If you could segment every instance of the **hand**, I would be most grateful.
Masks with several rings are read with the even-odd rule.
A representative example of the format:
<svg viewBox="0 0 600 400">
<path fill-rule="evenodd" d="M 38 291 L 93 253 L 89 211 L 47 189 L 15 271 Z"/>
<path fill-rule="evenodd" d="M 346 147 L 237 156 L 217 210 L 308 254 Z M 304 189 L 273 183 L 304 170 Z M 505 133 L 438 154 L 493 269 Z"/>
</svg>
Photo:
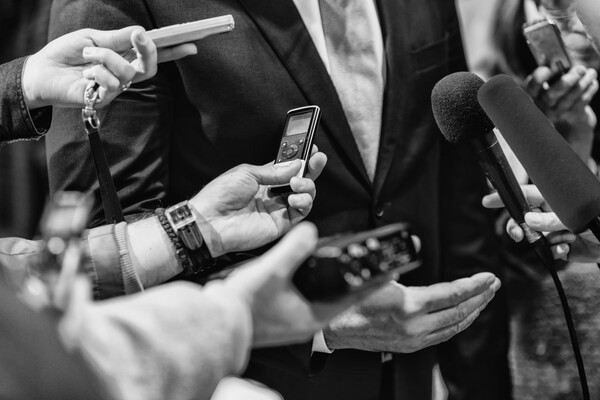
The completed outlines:
<svg viewBox="0 0 600 400">
<path fill-rule="evenodd" d="M 308 340 L 315 332 L 324 327 L 331 318 L 348 308 L 352 304 L 368 295 L 371 291 L 350 296 L 335 302 L 321 303 L 309 303 L 298 293 L 291 280 L 296 269 L 315 249 L 317 241 L 317 233 L 313 224 L 303 222 L 285 236 L 276 246 L 262 256 L 235 270 L 226 280 L 226 286 L 242 296 L 242 300 L 249 305 L 253 316 L 254 334 L 253 347 L 281 345 Z"/>
<path fill-rule="evenodd" d="M 23 76 L 23 89 L 28 107 L 33 109 L 45 106 L 72 107 L 82 107 L 85 89 L 90 80 L 95 80 L 100 86 L 99 93 L 101 101 L 96 107 L 104 106 L 122 92 L 125 85 L 149 79 L 157 73 L 157 62 L 169 61 L 197 53 L 195 44 L 185 44 L 157 52 L 155 45 L 148 37 L 142 27 L 132 26 L 120 30 L 104 31 L 85 29 L 73 32 L 53 40 L 37 53 L 30 56 L 25 65 Z M 116 53 L 125 53 L 125 58 Z"/>
<path fill-rule="evenodd" d="M 533 229 L 540 232 L 544 232 L 551 246 L 552 253 L 555 258 L 559 258 L 571 261 L 588 262 L 600 262 L 600 244 L 593 234 L 589 231 L 584 232 L 580 235 L 576 235 L 568 231 L 556 215 L 547 204 L 536 186 L 532 185 L 523 185 L 521 187 L 526 198 L 530 205 L 541 210 L 541 212 L 529 212 L 525 214 L 525 222 Z M 507 224 L 506 230 L 509 235 L 514 241 L 519 242 L 524 239 L 524 233 L 520 226 L 511 218 Z M 504 206 L 497 193 L 486 195 L 483 199 L 483 205 L 488 208 L 498 208 Z"/>
<path fill-rule="evenodd" d="M 313 146 L 313 151 L 309 160 L 307 173 L 304 178 L 293 177 L 300 170 L 300 161 L 296 161 L 287 166 L 270 164 L 258 166 L 244 164 L 236 167 L 219 176 L 202 189 L 190 202 L 199 214 L 198 224 L 212 256 L 215 257 L 229 252 L 251 250 L 267 244 L 283 235 L 304 218 L 310 212 L 316 192 L 314 181 L 321 173 L 326 163 L 326 156 Z M 294 192 L 286 198 L 269 192 L 268 185 L 289 183 Z"/>
<path fill-rule="evenodd" d="M 500 282 L 492 273 L 481 273 L 470 277 L 447 283 L 440 283 L 425 287 L 406 287 L 396 282 L 391 282 L 346 312 L 334 319 L 324 331 L 325 340 L 329 348 L 334 349 L 352 348 L 370 351 L 383 351 L 407 353 L 446 341 L 469 326 L 486 306 L 500 287 Z"/>
<path fill-rule="evenodd" d="M 581 65 L 576 65 L 548 88 L 547 83 L 552 74 L 548 67 L 539 67 L 527 78 L 526 90 L 538 106 L 584 161 L 587 161 L 590 155 L 594 134 L 594 129 L 597 122 L 596 116 L 589 105 L 591 100 L 598 90 L 597 73 L 595 69 L 585 67 Z"/>
<path fill-rule="evenodd" d="M 597 51 L 600 51 L 600 9 L 598 6 L 597 0 L 574 0 L 575 10 L 586 31 L 591 38 Z"/>
</svg>

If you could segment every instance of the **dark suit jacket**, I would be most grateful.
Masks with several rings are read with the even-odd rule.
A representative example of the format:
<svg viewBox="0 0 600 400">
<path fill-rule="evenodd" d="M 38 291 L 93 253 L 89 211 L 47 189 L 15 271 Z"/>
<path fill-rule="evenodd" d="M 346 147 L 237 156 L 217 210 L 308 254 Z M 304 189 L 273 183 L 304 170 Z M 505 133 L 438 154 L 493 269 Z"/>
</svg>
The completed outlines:
<svg viewBox="0 0 600 400">
<path fill-rule="evenodd" d="M 423 267 L 401 279 L 405 284 L 424 285 L 486 271 L 496 271 L 495 250 L 491 243 L 490 217 L 479 204 L 487 186 L 473 157 L 466 148 L 445 144 L 435 125 L 430 106 L 430 93 L 433 85 L 450 71 L 466 70 L 454 2 L 447 0 L 381 0 L 379 4 L 387 61 L 387 72 L 380 151 L 375 180 L 370 183 L 334 87 L 292 0 L 56 0 L 52 11 L 51 37 L 82 27 L 109 29 L 141 23 L 146 29 L 231 13 L 237 26 L 233 32 L 198 42 L 199 55 L 161 66 L 157 76 L 122 95 L 100 114 L 101 130 L 122 204 L 128 215 L 191 197 L 201 186 L 220 173 L 240 163 L 261 164 L 275 158 L 287 109 L 315 103 L 322 108 L 322 120 L 314 142 L 330 159 L 317 184 L 318 195 L 309 219 L 316 223 L 322 235 L 369 228 L 399 221 L 409 221 L 423 241 Z M 397 385 L 399 399 L 429 399 L 431 392 L 431 368 L 435 358 L 435 349 L 395 357 L 391 374 L 394 378 L 381 389 L 382 369 L 379 354 L 351 350 L 334 352 L 323 372 L 309 377 L 310 344 L 299 346 L 259 351 L 253 358 L 246 374 L 280 391 L 286 399 L 378 399 L 382 390 L 388 394 Z M 440 361 L 454 393 L 467 393 L 477 399 L 509 398 L 506 362 L 506 323 L 502 301 L 495 301 L 470 330 L 441 351 Z M 60 111 L 54 114 L 54 132 L 48 138 L 48 157 L 52 190 L 97 188 L 92 164 L 78 111 Z M 102 221 L 101 209 L 97 207 L 95 223 Z"/>
</svg>

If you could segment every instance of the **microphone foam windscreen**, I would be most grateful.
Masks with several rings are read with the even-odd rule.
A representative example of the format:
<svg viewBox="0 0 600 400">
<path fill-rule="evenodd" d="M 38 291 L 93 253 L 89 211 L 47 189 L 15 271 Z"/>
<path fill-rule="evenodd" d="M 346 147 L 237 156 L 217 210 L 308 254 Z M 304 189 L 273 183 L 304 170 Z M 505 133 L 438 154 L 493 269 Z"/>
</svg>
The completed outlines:
<svg viewBox="0 0 600 400">
<path fill-rule="evenodd" d="M 528 173 L 532 181 L 537 186 L 549 205 L 566 227 L 574 233 L 579 233 L 585 230 L 590 222 L 600 214 L 600 182 L 587 166 L 571 148 L 564 138 L 555 130 L 549 121 L 533 102 L 524 90 L 506 75 L 498 75 L 487 82 L 481 87 L 478 96 L 481 105 L 501 133 Z"/>
<path fill-rule="evenodd" d="M 466 72 L 456 72 L 445 77 L 436 84 L 432 91 L 431 98 L 432 108 L 437 125 L 446 139 L 452 143 L 459 143 L 489 132 L 495 127 L 479 104 L 477 97 L 478 90 L 484 83 L 482 79 L 474 73 Z"/>
</svg>

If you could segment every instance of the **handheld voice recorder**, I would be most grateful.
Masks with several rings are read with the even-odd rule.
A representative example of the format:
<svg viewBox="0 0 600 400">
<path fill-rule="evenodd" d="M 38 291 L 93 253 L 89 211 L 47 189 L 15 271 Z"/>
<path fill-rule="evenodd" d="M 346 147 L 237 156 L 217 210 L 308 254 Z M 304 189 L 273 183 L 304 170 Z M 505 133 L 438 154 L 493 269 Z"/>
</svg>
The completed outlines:
<svg viewBox="0 0 600 400">
<path fill-rule="evenodd" d="M 320 118 L 320 107 L 312 105 L 290 110 L 287 114 L 284 130 L 275 161 L 275 164 L 288 164 L 298 159 L 302 162 L 300 170 L 296 176 L 302 178 L 305 174 L 308 160 L 310 157 L 313 139 L 313 137 L 318 126 Z M 284 184 L 270 186 L 270 191 L 277 194 L 285 194 L 292 191 L 289 184 Z"/>
<path fill-rule="evenodd" d="M 543 19 L 542 20 L 534 21 L 523 25 L 523 34 L 532 53 L 538 65 L 550 68 L 553 74 L 551 81 L 557 79 L 571 68 L 572 64 L 559 30 L 555 22 L 551 20 Z"/>
<path fill-rule="evenodd" d="M 316 250 L 298 269 L 293 277 L 293 282 L 299 291 L 308 301 L 333 301 L 347 295 L 369 289 L 382 284 L 416 268 L 422 264 L 412 240 L 410 226 L 405 223 L 395 223 L 371 230 L 358 233 L 347 234 L 320 239 Z"/>
</svg>

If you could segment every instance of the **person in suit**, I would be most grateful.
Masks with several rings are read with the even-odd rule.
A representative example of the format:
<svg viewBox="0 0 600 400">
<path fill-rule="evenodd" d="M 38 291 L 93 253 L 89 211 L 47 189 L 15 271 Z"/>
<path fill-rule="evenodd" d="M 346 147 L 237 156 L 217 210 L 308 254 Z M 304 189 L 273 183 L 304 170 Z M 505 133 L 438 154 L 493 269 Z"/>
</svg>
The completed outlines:
<svg viewBox="0 0 600 400">
<path fill-rule="evenodd" d="M 440 0 L 416 1 L 339 2 L 369 7 L 367 34 L 355 37 L 374 37 L 374 77 L 380 84 L 363 118 L 356 118 L 351 102 L 371 92 L 363 87 L 358 96 L 344 95 L 343 85 L 329 72 L 355 63 L 333 62 L 328 51 L 336 48 L 331 35 L 319 32 L 319 27 L 333 28 L 336 24 L 321 24 L 319 3 L 287 0 L 120 1 L 58 0 L 52 6 L 51 37 L 85 26 L 106 29 L 138 23 L 147 29 L 226 14 L 233 15 L 237 27 L 230 33 L 197 42 L 200 57 L 163 65 L 154 79 L 134 86 L 100 114 L 109 161 L 125 214 L 138 214 L 188 197 L 212 178 L 239 163 L 265 163 L 275 158 L 287 110 L 312 103 L 321 106 L 322 120 L 314 142 L 328 157 L 328 163 L 319 180 L 319 193 L 310 216 L 322 236 L 348 231 L 358 231 L 399 221 L 409 222 L 423 241 L 424 266 L 401 279 L 403 285 L 393 282 L 334 321 L 313 342 L 298 346 L 263 350 L 253 354 L 245 375 L 279 390 L 286 399 L 366 399 L 395 398 L 430 399 L 432 390 L 432 367 L 438 359 L 452 399 L 510 399 L 510 382 L 507 363 L 507 326 L 503 301 L 493 301 L 470 329 L 440 348 L 420 349 L 446 340 L 470 325 L 487 304 L 491 282 L 478 282 L 477 271 L 499 272 L 491 227 L 492 219 L 478 204 L 487 187 L 476 161 L 465 147 L 446 145 L 435 125 L 430 107 L 430 88 L 446 74 L 466 69 L 454 3 Z M 49 137 L 47 151 L 52 191 L 93 189 L 92 162 L 80 133 L 79 113 L 62 110 L 54 114 L 55 128 L 64 134 Z M 374 114 L 369 126 L 377 129 L 374 137 L 356 136 L 362 121 Z M 93 224 L 103 223 L 97 208 Z M 462 296 L 450 295 L 463 285 Z M 335 350 L 328 356 L 314 350 Z"/>
</svg>

